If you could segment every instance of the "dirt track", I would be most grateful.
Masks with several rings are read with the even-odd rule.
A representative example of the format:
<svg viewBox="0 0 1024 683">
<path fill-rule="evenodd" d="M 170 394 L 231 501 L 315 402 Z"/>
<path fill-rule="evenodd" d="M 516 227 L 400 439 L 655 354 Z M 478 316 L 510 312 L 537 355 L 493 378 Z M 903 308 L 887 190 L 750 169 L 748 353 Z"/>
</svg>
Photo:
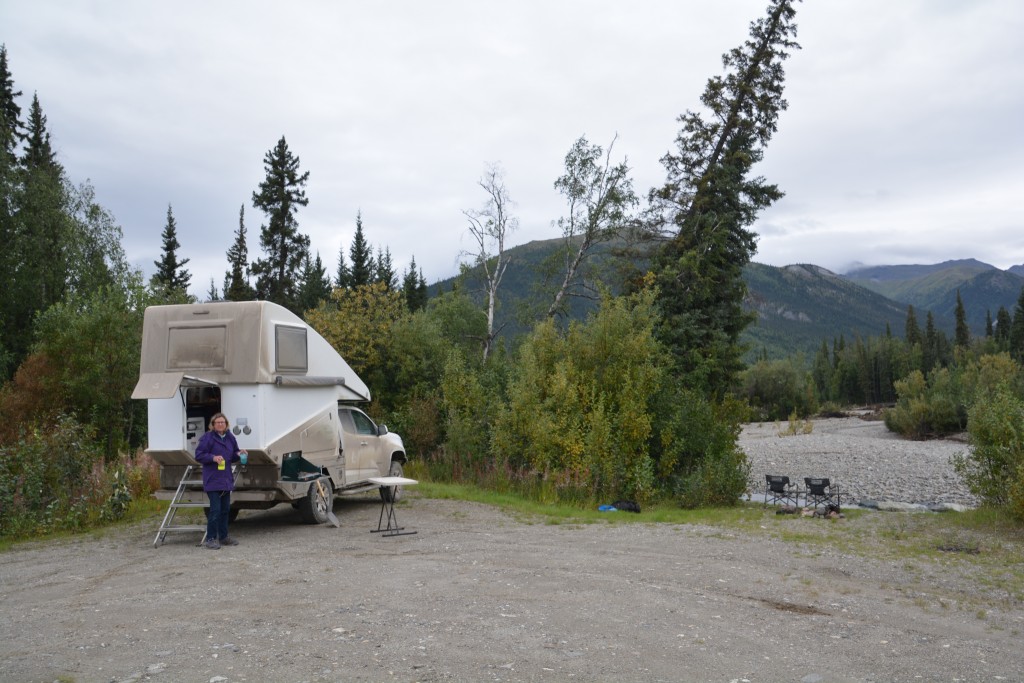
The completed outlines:
<svg viewBox="0 0 1024 683">
<path fill-rule="evenodd" d="M 386 539 L 368 532 L 378 521 L 379 501 L 367 497 L 342 500 L 335 506 L 343 528 L 300 526 L 290 508 L 243 514 L 232 530 L 243 545 L 212 552 L 195 547 L 196 537 L 176 536 L 160 549 L 152 549 L 153 523 L 99 537 L 20 545 L 0 555 L 0 678 L 6 681 L 566 681 L 971 681 L 1022 680 L 1024 659 L 1020 645 L 1024 608 L 949 568 L 917 561 L 892 564 L 845 556 L 816 543 L 806 547 L 710 527 L 629 524 L 551 525 L 519 521 L 496 509 L 469 503 L 411 498 L 399 507 L 399 519 L 419 534 Z M 777 518 L 766 512 L 764 526 L 792 525 L 809 534 L 827 521 Z"/>
</svg>

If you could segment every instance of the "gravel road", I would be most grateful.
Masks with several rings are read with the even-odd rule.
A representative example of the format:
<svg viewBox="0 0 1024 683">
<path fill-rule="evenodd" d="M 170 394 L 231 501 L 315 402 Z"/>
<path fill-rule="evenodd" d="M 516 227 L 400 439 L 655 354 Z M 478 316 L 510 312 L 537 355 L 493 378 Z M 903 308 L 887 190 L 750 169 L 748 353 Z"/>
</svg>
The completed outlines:
<svg viewBox="0 0 1024 683">
<path fill-rule="evenodd" d="M 833 522 L 764 513 L 761 530 L 746 531 L 695 525 L 629 524 L 611 522 L 585 525 L 549 525 L 478 504 L 411 497 L 397 507 L 400 521 L 419 533 L 390 539 L 369 533 L 378 520 L 379 501 L 367 496 L 343 499 L 334 507 L 343 527 L 301 525 L 286 505 L 264 512 L 244 512 L 231 529 L 242 545 L 213 551 L 197 548 L 194 536 L 173 536 L 158 550 L 151 546 L 157 520 L 97 535 L 19 545 L 0 554 L 0 681 L 151 681 L 219 683 L 242 681 L 720 681 L 829 683 L 864 681 L 1013 681 L 1024 677 L 1024 606 L 1019 596 L 1006 596 L 956 557 L 891 561 L 854 556 L 812 539 L 835 523 L 867 527 L 891 513 L 872 512 Z M 785 533 L 805 540 L 778 540 Z"/>
</svg>

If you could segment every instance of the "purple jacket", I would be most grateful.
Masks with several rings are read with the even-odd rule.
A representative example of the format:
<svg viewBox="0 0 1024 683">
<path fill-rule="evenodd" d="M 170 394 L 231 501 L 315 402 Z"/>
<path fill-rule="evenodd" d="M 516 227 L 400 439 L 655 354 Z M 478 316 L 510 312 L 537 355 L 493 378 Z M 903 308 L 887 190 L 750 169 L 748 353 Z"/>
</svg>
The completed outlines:
<svg viewBox="0 0 1024 683">
<path fill-rule="evenodd" d="M 234 487 L 234 482 L 230 464 L 240 461 L 238 444 L 233 434 L 227 430 L 222 438 L 213 430 L 209 430 L 201 437 L 196 447 L 195 458 L 203 466 L 202 473 L 204 491 L 232 491 Z M 219 470 L 217 464 L 212 458 L 217 455 L 221 455 L 225 461 L 225 470 Z"/>
</svg>

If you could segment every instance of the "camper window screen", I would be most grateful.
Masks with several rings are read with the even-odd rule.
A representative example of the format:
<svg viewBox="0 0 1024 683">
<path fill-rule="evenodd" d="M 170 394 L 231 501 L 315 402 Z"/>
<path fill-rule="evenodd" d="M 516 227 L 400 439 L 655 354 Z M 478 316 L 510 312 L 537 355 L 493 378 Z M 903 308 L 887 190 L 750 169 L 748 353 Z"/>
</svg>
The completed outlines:
<svg viewBox="0 0 1024 683">
<path fill-rule="evenodd" d="M 306 329 L 279 325 L 276 328 L 276 356 L 277 372 L 305 372 L 308 368 Z"/>
<path fill-rule="evenodd" d="M 168 351 L 167 366 L 168 370 L 212 369 L 225 367 L 226 332 L 225 325 L 205 327 L 171 327 L 168 331 Z"/>
</svg>

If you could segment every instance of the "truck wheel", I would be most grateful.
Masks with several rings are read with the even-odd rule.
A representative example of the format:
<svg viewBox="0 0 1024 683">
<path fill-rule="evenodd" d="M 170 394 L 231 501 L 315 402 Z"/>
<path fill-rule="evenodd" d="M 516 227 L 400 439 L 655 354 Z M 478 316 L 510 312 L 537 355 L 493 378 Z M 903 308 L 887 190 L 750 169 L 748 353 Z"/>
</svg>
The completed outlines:
<svg viewBox="0 0 1024 683">
<path fill-rule="evenodd" d="M 381 497 L 384 501 L 389 503 L 401 500 L 403 493 L 403 487 L 398 486 L 396 487 L 382 487 L 379 489 Z M 393 477 L 402 477 L 404 472 L 402 462 L 394 459 L 391 463 L 388 476 Z"/>
<path fill-rule="evenodd" d="M 333 510 L 333 488 L 329 478 L 325 477 L 311 483 L 307 496 L 299 500 L 298 508 L 304 522 L 310 524 L 320 524 L 327 521 L 329 512 Z"/>
</svg>

